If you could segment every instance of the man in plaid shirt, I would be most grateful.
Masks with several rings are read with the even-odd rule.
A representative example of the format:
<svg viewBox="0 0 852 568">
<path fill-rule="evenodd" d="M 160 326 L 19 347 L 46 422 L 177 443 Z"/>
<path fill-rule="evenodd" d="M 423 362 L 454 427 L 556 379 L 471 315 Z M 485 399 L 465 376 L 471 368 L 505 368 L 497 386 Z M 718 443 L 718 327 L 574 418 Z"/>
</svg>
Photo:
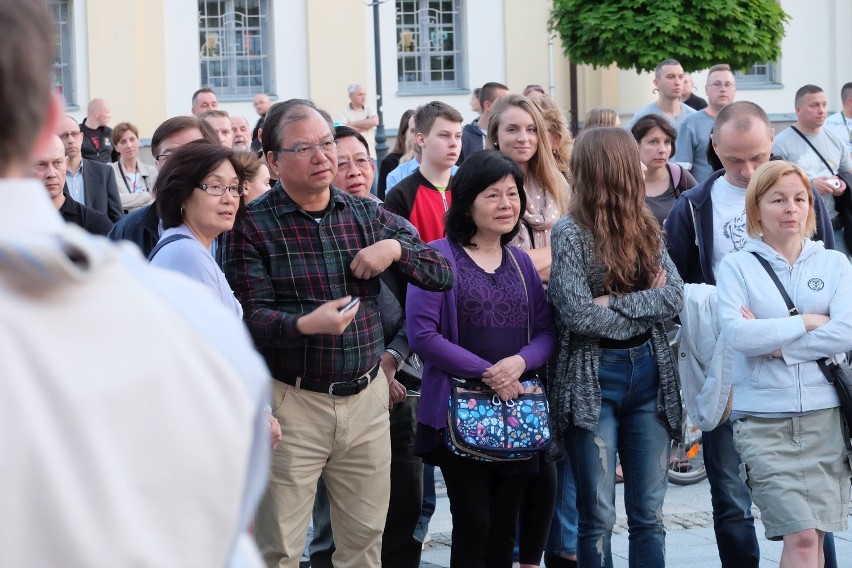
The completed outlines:
<svg viewBox="0 0 852 568">
<path fill-rule="evenodd" d="M 401 219 L 383 210 L 377 201 L 348 195 L 330 185 L 337 172 L 337 149 L 330 118 L 310 101 L 294 99 L 270 107 L 264 123 L 263 149 L 272 172 L 280 180 L 274 189 L 251 204 L 245 217 L 225 236 L 221 249 L 222 267 L 244 309 L 244 319 L 273 375 L 273 413 L 280 422 L 284 438 L 273 456 L 269 489 L 257 512 L 256 537 L 269 566 L 297 567 L 301 556 L 318 478 L 321 474 L 329 491 L 336 550 L 332 560 L 337 567 L 380 567 L 381 539 L 388 505 L 390 457 L 388 382 L 378 364 L 384 347 L 377 301 L 380 286 L 378 276 L 393 263 L 415 285 L 431 290 L 449 290 L 454 282 L 449 262 L 417 238 Z M 341 310 L 355 298 L 361 300 L 348 310 Z"/>
</svg>

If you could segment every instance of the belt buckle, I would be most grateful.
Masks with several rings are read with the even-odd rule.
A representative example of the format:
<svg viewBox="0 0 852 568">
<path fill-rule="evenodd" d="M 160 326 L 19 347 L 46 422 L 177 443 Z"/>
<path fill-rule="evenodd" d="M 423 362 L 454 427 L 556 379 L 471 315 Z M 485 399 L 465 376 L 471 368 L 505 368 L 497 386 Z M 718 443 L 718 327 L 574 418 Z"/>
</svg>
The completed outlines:
<svg viewBox="0 0 852 568">
<path fill-rule="evenodd" d="M 333 393 L 334 387 L 339 384 L 343 385 L 348 384 L 345 382 L 334 382 L 329 385 L 328 394 L 331 396 L 338 396 Z"/>
</svg>

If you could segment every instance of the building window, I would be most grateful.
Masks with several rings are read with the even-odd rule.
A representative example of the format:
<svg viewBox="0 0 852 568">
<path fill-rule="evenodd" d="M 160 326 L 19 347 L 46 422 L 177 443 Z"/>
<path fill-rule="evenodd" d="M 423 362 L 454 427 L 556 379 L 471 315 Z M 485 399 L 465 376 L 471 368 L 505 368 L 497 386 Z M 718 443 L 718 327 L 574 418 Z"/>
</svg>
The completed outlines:
<svg viewBox="0 0 852 568">
<path fill-rule="evenodd" d="M 748 88 L 749 86 L 770 85 L 779 83 L 777 72 L 778 67 L 776 62 L 766 62 L 753 65 L 746 71 L 736 71 L 735 76 L 738 87 Z"/>
<path fill-rule="evenodd" d="M 460 0 L 396 0 L 398 84 L 401 91 L 427 91 L 453 90 L 463 88 L 462 31 Z"/>
<path fill-rule="evenodd" d="M 201 85 L 213 88 L 220 97 L 245 98 L 261 92 L 273 92 L 270 75 L 269 44 L 269 13 L 267 0 L 199 0 L 199 18 Z"/>
<path fill-rule="evenodd" d="M 72 52 L 72 46 L 71 9 L 69 0 L 48 0 L 47 5 L 54 18 L 56 32 L 55 37 L 56 44 L 55 59 L 53 66 L 53 86 L 56 91 L 62 94 L 66 106 L 76 106 L 74 87 Z"/>
</svg>

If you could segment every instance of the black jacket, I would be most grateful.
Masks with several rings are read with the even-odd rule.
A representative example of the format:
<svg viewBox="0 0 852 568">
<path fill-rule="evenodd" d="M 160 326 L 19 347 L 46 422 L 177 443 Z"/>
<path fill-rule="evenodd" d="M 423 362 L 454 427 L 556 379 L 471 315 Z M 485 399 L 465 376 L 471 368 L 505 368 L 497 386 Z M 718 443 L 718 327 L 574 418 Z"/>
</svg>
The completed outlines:
<svg viewBox="0 0 852 568">
<path fill-rule="evenodd" d="M 460 155 L 457 161 L 457 165 L 461 165 L 465 159 L 474 153 L 484 149 L 484 141 L 487 135 L 483 134 L 476 121 L 464 125 L 462 133 L 462 147 Z"/>
</svg>

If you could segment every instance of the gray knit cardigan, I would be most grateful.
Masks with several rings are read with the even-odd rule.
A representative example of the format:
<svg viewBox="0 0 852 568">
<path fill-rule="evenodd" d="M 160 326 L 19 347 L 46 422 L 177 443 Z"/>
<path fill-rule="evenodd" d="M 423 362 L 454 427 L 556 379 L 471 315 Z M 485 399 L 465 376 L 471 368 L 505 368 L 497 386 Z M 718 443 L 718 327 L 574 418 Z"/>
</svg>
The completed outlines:
<svg viewBox="0 0 852 568">
<path fill-rule="evenodd" d="M 607 294 L 604 286 L 605 266 L 595 260 L 593 237 L 568 214 L 554 225 L 551 238 L 552 258 L 549 293 L 560 332 L 560 342 L 556 372 L 549 389 L 551 417 L 559 434 L 570 424 L 588 430 L 596 430 L 601 408 L 601 392 L 598 376 L 601 351 L 600 337 L 623 340 L 652 329 L 652 342 L 660 376 L 657 403 L 658 418 L 673 439 L 680 440 L 682 415 L 680 384 L 663 324 L 678 315 L 683 305 L 683 283 L 665 248 L 661 247 L 661 265 L 667 272 L 667 284 L 661 288 L 644 290 L 619 296 L 611 295 L 609 309 L 593 304 L 593 298 Z"/>
</svg>

